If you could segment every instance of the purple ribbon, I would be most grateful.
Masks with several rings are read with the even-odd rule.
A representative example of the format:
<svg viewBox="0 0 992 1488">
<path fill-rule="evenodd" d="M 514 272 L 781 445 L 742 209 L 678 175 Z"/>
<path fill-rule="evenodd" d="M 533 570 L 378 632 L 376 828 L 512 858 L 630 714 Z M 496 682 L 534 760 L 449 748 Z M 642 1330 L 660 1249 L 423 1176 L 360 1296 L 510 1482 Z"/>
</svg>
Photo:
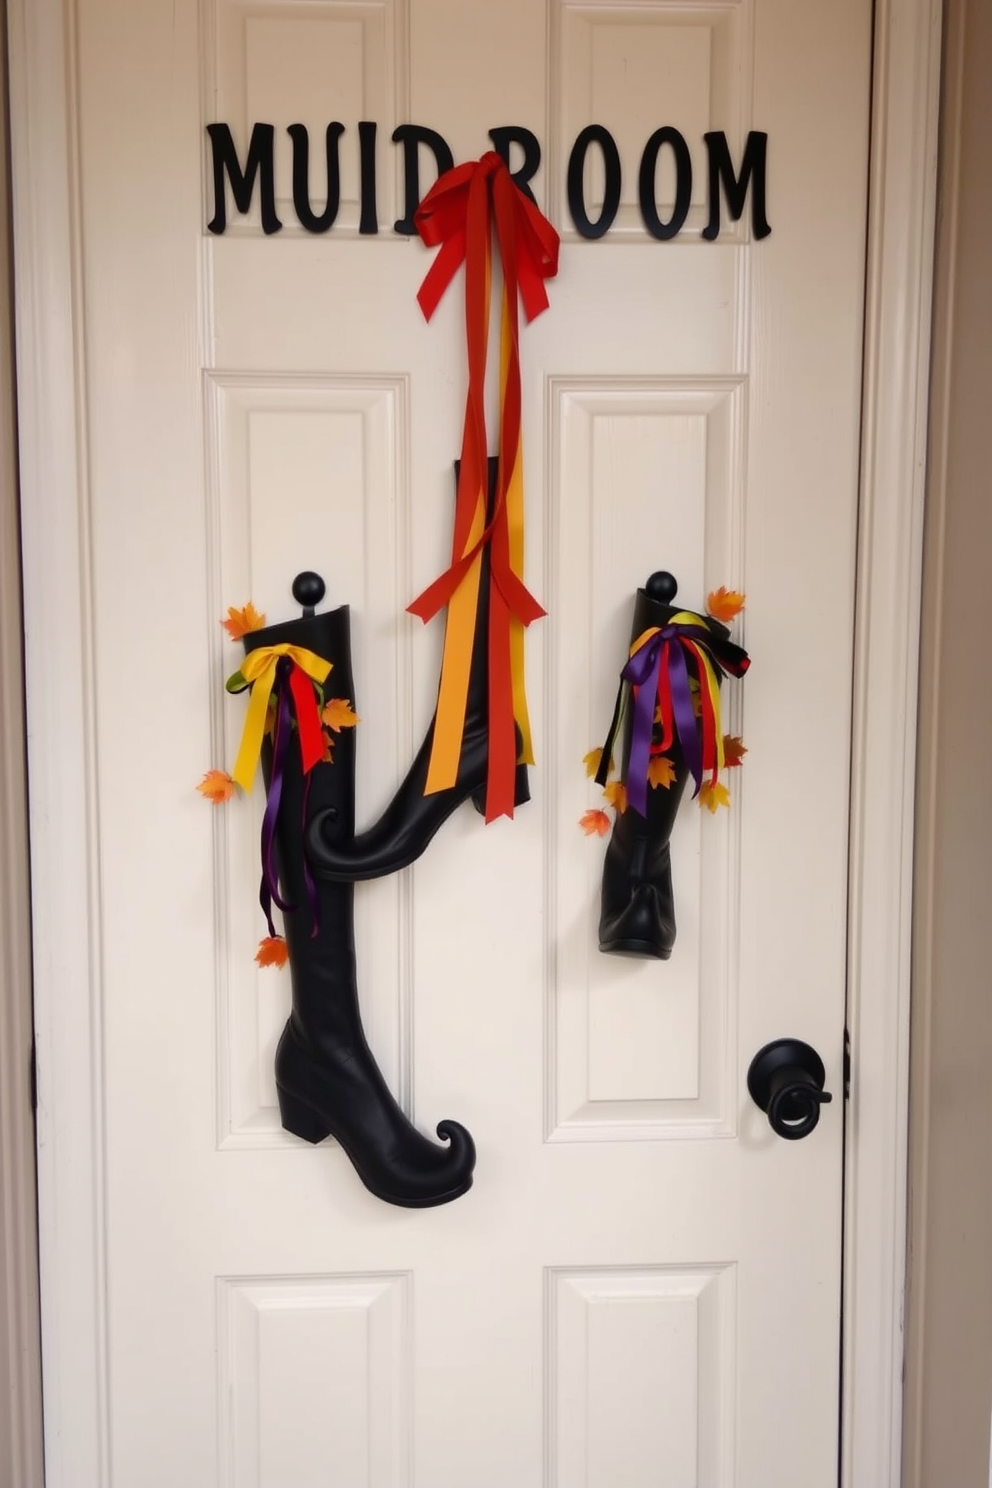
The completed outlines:
<svg viewBox="0 0 992 1488">
<path fill-rule="evenodd" d="M 695 781 L 694 795 L 698 795 L 703 776 L 700 728 L 694 709 L 683 641 L 693 641 L 704 650 L 719 672 L 742 676 L 750 663 L 746 652 L 727 639 L 724 629 L 712 630 L 706 625 L 669 624 L 650 637 L 630 658 L 623 669 L 613 717 L 596 776 L 597 783 L 605 786 L 623 710 L 624 682 L 637 688 L 631 727 L 631 742 L 626 774 L 628 802 L 640 815 L 647 816 L 648 772 L 661 665 L 667 664 L 675 730 L 685 761 Z"/>
<path fill-rule="evenodd" d="M 621 678 L 636 687 L 627 773 L 628 804 L 642 816 L 647 815 L 648 771 L 661 664 L 667 661 L 675 725 L 685 760 L 695 781 L 697 794 L 702 781 L 702 754 L 686 663 L 680 640 L 680 636 L 705 637 L 708 633 L 699 628 L 670 625 L 663 628 L 631 656 L 621 673 Z"/>
<path fill-rule="evenodd" d="M 289 657 L 281 657 L 277 665 L 274 689 L 277 701 L 272 747 L 272 761 L 261 834 L 261 877 L 259 901 L 266 920 L 270 936 L 275 937 L 276 932 L 272 917 L 273 902 L 283 913 L 294 913 L 297 907 L 280 896 L 274 853 L 275 835 L 281 805 L 286 762 L 292 728 L 292 692 L 288 684 L 292 663 Z M 307 894 L 312 913 L 312 936 L 317 936 L 319 929 L 316 887 L 304 856 L 304 875 Z M 304 785 L 303 822 L 305 826 L 309 781 L 308 775 Z"/>
</svg>

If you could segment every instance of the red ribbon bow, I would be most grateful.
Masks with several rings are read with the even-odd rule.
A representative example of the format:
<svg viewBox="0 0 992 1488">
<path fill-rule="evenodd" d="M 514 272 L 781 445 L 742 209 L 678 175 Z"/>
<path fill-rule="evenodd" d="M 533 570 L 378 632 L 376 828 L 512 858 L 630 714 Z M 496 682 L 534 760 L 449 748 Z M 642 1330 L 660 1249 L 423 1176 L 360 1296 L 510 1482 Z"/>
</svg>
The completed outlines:
<svg viewBox="0 0 992 1488">
<path fill-rule="evenodd" d="M 478 587 L 460 604 L 455 598 L 468 577 L 476 575 L 483 547 L 490 547 L 489 660 L 489 743 L 486 820 L 513 813 L 518 726 L 523 739 L 522 759 L 532 758 L 523 679 L 522 650 L 511 639 L 515 627 L 526 626 L 545 613 L 523 583 L 523 543 L 519 300 L 528 322 L 549 306 L 544 281 L 557 273 L 559 240 L 554 228 L 513 181 L 502 157 L 490 151 L 478 161 L 457 166 L 438 179 L 413 219 L 426 246 L 441 246 L 417 296 L 428 321 L 459 267 L 464 261 L 468 387 L 450 567 L 408 607 L 425 622 L 449 605 L 435 735 L 427 792 L 454 786 L 462 742 Z M 496 496 L 491 512 L 486 511 L 488 448 L 485 412 L 485 384 L 490 303 L 493 228 L 503 268 L 499 454 Z"/>
</svg>

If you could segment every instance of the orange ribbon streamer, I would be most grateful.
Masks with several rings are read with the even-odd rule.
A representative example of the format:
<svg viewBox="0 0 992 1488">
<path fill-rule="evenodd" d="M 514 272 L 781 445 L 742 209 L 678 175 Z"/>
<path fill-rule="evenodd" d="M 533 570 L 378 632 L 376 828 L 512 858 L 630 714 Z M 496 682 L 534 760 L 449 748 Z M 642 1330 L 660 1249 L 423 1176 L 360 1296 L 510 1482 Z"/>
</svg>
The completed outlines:
<svg viewBox="0 0 992 1488">
<path fill-rule="evenodd" d="M 425 622 L 448 606 L 434 738 L 425 795 L 450 788 L 456 783 L 463 736 L 484 549 L 489 548 L 488 728 L 489 740 L 485 821 L 513 814 L 518 727 L 522 741 L 520 760 L 534 762 L 524 680 L 523 629 L 545 612 L 523 584 L 524 543 L 518 302 L 529 322 L 549 306 L 544 282 L 557 273 L 559 240 L 554 228 L 513 181 L 500 155 L 489 151 L 478 161 L 457 166 L 440 177 L 417 210 L 414 220 L 424 244 L 440 249 L 421 286 L 417 299 L 428 321 L 458 269 L 464 262 L 468 387 L 450 566 L 408 608 Z M 503 270 L 501 327 L 499 460 L 495 503 L 487 515 L 488 447 L 485 412 L 485 389 L 494 231 Z"/>
</svg>

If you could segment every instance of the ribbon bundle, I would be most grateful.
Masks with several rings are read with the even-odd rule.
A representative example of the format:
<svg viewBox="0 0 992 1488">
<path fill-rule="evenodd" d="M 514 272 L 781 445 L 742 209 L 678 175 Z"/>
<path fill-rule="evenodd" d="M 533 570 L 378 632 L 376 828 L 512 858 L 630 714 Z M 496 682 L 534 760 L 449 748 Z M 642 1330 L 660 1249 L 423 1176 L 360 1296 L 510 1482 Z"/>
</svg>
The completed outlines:
<svg viewBox="0 0 992 1488">
<path fill-rule="evenodd" d="M 523 630 L 545 612 L 523 584 L 524 530 L 518 300 L 529 322 L 549 305 L 544 281 L 557 273 L 559 240 L 556 231 L 513 180 L 501 156 L 489 151 L 478 161 L 460 165 L 440 176 L 413 218 L 424 244 L 441 247 L 417 295 L 422 311 L 429 321 L 459 266 L 464 262 L 468 386 L 450 567 L 408 607 L 425 622 L 448 605 L 435 731 L 425 794 L 442 791 L 455 785 L 461 752 L 484 550 L 489 547 L 488 728 L 487 822 L 513 813 L 518 727 L 522 741 L 519 759 L 534 763 L 525 688 Z M 485 386 L 494 229 L 503 271 L 501 323 L 499 456 L 494 508 L 487 513 L 488 445 L 485 412 Z"/>
<path fill-rule="evenodd" d="M 642 816 L 647 814 L 648 769 L 652 752 L 665 752 L 677 739 L 698 793 L 708 772 L 714 786 L 725 763 L 720 707 L 719 675 L 743 676 L 751 662 L 746 652 L 711 627 L 704 617 L 687 611 L 676 612 L 664 626 L 648 628 L 634 641 L 623 669 L 612 720 L 596 776 L 597 783 L 605 786 L 623 713 L 627 685 L 633 689 L 633 713 L 626 783 L 628 803 Z M 698 686 L 699 714 L 697 718 L 690 681 L 690 665 Z M 661 728 L 660 744 L 652 746 L 656 716 Z"/>
<path fill-rule="evenodd" d="M 247 792 L 251 791 L 258 764 L 271 698 L 275 701 L 271 771 L 261 835 L 262 872 L 259 898 L 271 938 L 277 936 L 272 917 L 272 903 L 285 912 L 294 909 L 280 897 L 274 858 L 275 832 L 280 808 L 287 755 L 295 717 L 304 777 L 324 758 L 325 746 L 315 684 L 322 685 L 331 670 L 331 664 L 305 648 L 281 643 L 248 651 L 239 673 L 251 690 L 242 738 L 232 779 Z M 305 882 L 312 913 L 314 936 L 318 933 L 317 894 L 307 865 L 304 859 Z"/>
</svg>

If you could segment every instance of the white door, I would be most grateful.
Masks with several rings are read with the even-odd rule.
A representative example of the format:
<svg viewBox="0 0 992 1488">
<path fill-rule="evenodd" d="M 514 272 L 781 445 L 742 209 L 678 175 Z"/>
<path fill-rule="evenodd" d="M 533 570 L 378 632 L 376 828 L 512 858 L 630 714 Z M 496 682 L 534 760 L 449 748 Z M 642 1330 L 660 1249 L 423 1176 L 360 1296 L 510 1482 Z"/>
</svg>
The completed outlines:
<svg viewBox="0 0 992 1488">
<path fill-rule="evenodd" d="M 102 1036 L 89 1050 L 103 1081 L 106 1316 L 93 1327 L 93 1355 L 107 1372 L 106 1465 L 121 1488 L 740 1488 L 833 1487 L 837 1472 L 847 817 L 871 15 L 868 0 L 733 0 L 710 4 L 416 0 L 80 0 L 76 16 L 81 329 L 93 647 L 79 717 L 92 721 L 91 824 Z M 479 1151 L 474 1187 L 454 1204 L 413 1212 L 377 1202 L 333 1143 L 313 1148 L 281 1132 L 270 1066 L 288 1005 L 288 976 L 254 966 L 260 793 L 214 810 L 193 789 L 207 767 L 231 767 L 244 707 L 222 689 L 239 656 L 218 621 L 249 598 L 275 622 L 298 613 L 289 585 L 300 569 L 321 571 L 332 603 L 353 607 L 361 826 L 389 800 L 432 715 L 441 639 L 404 610 L 447 561 L 466 379 L 460 278 L 426 326 L 415 297 L 432 255 L 391 227 L 403 214 L 402 152 L 389 135 L 409 119 L 441 131 L 459 161 L 480 156 L 495 126 L 524 125 L 544 147 L 535 195 L 564 237 L 550 310 L 522 333 L 528 583 L 549 613 L 529 634 L 526 658 L 537 754 L 530 805 L 489 827 L 466 805 L 412 868 L 357 889 L 359 977 L 370 1039 L 388 1078 L 422 1130 L 449 1116 L 470 1128 Z M 685 800 L 673 842 L 679 940 L 667 964 L 599 955 L 595 933 L 603 849 L 576 825 L 596 799 L 581 758 L 605 733 L 638 585 L 656 568 L 673 570 L 689 607 L 721 583 L 745 590 L 750 675 L 723 690 L 749 752 L 729 809 L 712 817 Z M 807 1141 L 781 1141 L 748 1098 L 744 1075 L 757 1048 L 788 1034 L 820 1051 L 835 1099 Z M 229 205 L 225 234 L 205 231 L 215 206 L 206 123 L 228 121 L 243 161 L 252 122 L 274 124 L 277 235 Z M 768 237 L 751 239 L 751 205 L 709 242 L 705 132 L 725 129 L 737 163 L 749 129 L 768 132 Z M 571 143 L 588 123 L 608 125 L 623 163 L 622 200 L 611 230 L 595 243 L 574 233 L 565 195 Z M 685 228 L 671 243 L 647 235 L 638 206 L 638 165 L 648 136 L 668 124 L 689 142 L 695 183 Z M 308 125 L 318 209 L 324 128 L 341 120 L 341 208 L 330 233 L 307 234 L 293 212 L 289 124 Z M 59 1448 L 85 1364 L 56 1325 L 47 1362 L 50 1488 L 84 1488 Z M 360 234 L 358 121 L 377 122 L 378 235 Z M 40 1139 L 70 1120 L 41 1046 Z M 668 149 L 656 185 L 662 219 L 675 201 Z M 590 151 L 586 198 L 593 217 L 602 191 Z M 77 1236 L 48 1235 L 68 1266 Z"/>
</svg>

